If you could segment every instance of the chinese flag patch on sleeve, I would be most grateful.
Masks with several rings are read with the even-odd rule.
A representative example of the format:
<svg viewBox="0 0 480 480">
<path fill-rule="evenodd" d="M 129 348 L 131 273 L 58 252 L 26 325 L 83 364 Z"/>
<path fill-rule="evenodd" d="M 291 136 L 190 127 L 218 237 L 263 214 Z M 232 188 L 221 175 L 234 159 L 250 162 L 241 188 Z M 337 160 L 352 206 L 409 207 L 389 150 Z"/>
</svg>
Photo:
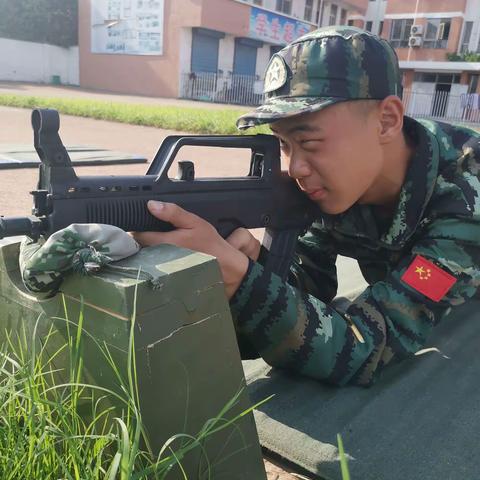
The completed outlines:
<svg viewBox="0 0 480 480">
<path fill-rule="evenodd" d="M 421 293 L 435 302 L 439 302 L 456 282 L 456 278 L 428 260 L 418 254 L 401 278 L 403 282 Z"/>
</svg>

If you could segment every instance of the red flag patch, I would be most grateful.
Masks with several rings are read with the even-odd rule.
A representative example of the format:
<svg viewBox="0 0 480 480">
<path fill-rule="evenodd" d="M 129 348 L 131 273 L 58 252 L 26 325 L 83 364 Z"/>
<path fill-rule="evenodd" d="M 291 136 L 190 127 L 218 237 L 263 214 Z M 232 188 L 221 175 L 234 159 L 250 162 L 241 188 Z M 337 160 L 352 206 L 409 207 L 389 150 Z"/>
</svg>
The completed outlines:
<svg viewBox="0 0 480 480">
<path fill-rule="evenodd" d="M 439 302 L 456 282 L 456 278 L 428 260 L 418 254 L 400 279 L 408 285 L 434 301 Z"/>
</svg>

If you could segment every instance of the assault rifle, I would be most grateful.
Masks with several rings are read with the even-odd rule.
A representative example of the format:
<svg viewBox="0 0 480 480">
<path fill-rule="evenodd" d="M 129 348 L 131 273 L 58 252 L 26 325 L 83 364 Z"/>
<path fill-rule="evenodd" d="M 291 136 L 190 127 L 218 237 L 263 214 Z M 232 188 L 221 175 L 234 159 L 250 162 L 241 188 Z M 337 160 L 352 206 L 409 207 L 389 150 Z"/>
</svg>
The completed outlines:
<svg viewBox="0 0 480 480">
<path fill-rule="evenodd" d="M 31 216 L 19 217 L 0 217 L 0 238 L 18 235 L 26 235 L 35 239 L 49 235 L 74 223 L 97 223 L 114 225 L 126 231 L 172 231 L 172 225 L 158 220 L 149 213 L 146 207 L 147 200 L 160 200 L 174 203 L 210 222 L 224 238 L 238 227 L 266 229 L 263 244 L 268 251 L 264 266 L 286 279 L 298 235 L 310 225 L 317 213 L 316 207 L 281 170 L 279 143 L 272 135 L 234 136 L 169 136 L 163 142 L 144 176 L 77 176 L 72 166 L 70 157 L 59 136 L 60 119 L 57 110 L 37 109 L 32 112 L 32 125 L 34 132 L 34 146 L 41 160 L 37 189 L 32 192 L 34 203 Z M 252 150 L 248 176 L 232 178 L 195 178 L 194 164 L 190 161 L 179 161 L 177 178 L 169 178 L 168 172 L 179 150 L 185 146 L 203 146 L 227 148 L 244 148 Z"/>
</svg>

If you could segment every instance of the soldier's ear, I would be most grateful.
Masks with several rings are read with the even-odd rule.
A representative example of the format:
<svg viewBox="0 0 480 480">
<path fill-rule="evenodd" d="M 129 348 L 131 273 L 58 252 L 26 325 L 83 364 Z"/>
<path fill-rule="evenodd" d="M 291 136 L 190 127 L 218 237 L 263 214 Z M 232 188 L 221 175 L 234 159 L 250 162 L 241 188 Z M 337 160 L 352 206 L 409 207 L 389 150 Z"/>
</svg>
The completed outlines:
<svg viewBox="0 0 480 480">
<path fill-rule="evenodd" d="M 396 139 L 400 135 L 402 135 L 404 108 L 401 100 L 399 97 L 391 95 L 387 97 L 380 102 L 378 107 L 379 123 L 379 139 L 381 144 L 386 144 Z"/>
</svg>

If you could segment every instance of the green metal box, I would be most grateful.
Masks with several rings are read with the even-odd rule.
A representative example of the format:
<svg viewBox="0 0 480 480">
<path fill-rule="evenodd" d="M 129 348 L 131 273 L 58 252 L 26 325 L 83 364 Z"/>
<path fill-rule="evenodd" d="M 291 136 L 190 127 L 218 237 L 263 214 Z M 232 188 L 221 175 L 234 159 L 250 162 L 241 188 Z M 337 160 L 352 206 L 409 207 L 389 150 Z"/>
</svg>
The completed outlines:
<svg viewBox="0 0 480 480">
<path fill-rule="evenodd" d="M 101 344 L 105 343 L 121 367 L 125 369 L 131 323 L 134 317 L 135 353 L 140 409 L 154 451 L 158 452 L 168 438 L 178 433 L 197 434 L 207 420 L 216 416 L 235 394 L 243 389 L 233 413 L 239 413 L 248 409 L 250 405 L 234 329 L 217 262 L 212 257 L 167 245 L 145 248 L 136 255 L 116 264 L 115 269 L 107 269 L 88 277 L 73 274 L 63 283 L 60 294 L 48 299 L 40 300 L 26 291 L 22 283 L 18 265 L 19 241 L 5 240 L 0 243 L 0 339 L 3 343 L 5 331 L 19 331 L 22 326 L 31 335 L 37 322 L 36 338 L 41 340 L 53 325 L 62 336 L 66 335 L 64 318 L 67 311 L 70 321 L 76 321 L 82 311 L 84 329 Z M 242 417 L 237 424 L 212 436 L 203 446 L 212 464 L 211 479 L 266 479 L 257 433 L 252 413 Z M 84 354 L 84 371 L 92 383 L 110 388 L 114 383 L 111 370 L 94 344 L 86 342 Z M 201 478 L 204 458 L 197 448 L 186 456 L 182 463 L 190 479 Z M 177 469 L 169 474 L 168 479 L 184 478 Z M 140 271 L 138 275 L 130 273 L 135 270 Z"/>
</svg>

